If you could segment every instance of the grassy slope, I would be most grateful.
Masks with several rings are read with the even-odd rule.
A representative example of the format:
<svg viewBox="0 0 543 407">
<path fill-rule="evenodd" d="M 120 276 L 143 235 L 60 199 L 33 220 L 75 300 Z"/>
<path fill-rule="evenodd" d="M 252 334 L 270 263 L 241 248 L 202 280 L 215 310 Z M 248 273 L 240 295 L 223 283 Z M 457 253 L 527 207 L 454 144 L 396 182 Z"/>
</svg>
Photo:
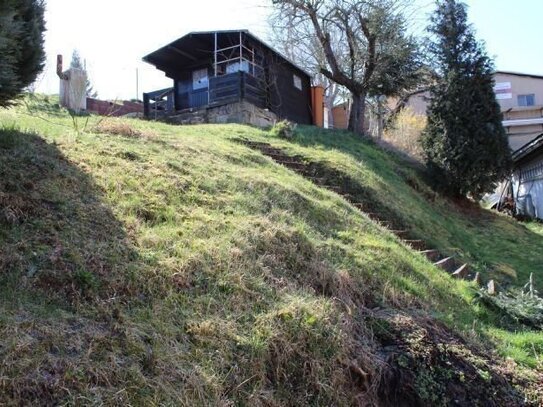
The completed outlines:
<svg viewBox="0 0 543 407">
<path fill-rule="evenodd" d="M 520 285 L 543 264 L 543 242 L 536 225 L 529 228 L 492 213 L 461 209 L 433 194 L 404 163 L 347 134 L 302 129 L 293 143 L 270 138 L 266 132 L 238 125 L 181 127 L 128 121 L 147 133 L 142 138 L 96 134 L 74 135 L 65 113 L 43 104 L 37 118 L 27 115 L 23 108 L 0 112 L 1 123 L 16 123 L 24 132 L 14 139 L 0 139 L 0 202 L 4 208 L 0 222 L 0 264 L 2 271 L 0 334 L 4 345 L 1 350 L 0 393 L 14 400 L 55 400 L 136 404 L 181 401 L 190 405 L 233 401 L 254 404 L 347 404 L 353 401 L 344 366 L 351 359 L 368 371 L 378 370 L 375 346 L 360 313 L 364 306 L 426 310 L 477 343 L 486 342 L 525 365 L 537 367 L 543 347 L 543 334 L 524 331 L 516 333 L 499 326 L 497 316 L 471 301 L 473 293 L 470 283 L 454 281 L 335 195 L 316 186 L 230 139 L 238 137 L 265 140 L 345 173 L 368 191 L 368 198 L 440 248 L 466 257 L 485 275 L 504 277 Z"/>
</svg>

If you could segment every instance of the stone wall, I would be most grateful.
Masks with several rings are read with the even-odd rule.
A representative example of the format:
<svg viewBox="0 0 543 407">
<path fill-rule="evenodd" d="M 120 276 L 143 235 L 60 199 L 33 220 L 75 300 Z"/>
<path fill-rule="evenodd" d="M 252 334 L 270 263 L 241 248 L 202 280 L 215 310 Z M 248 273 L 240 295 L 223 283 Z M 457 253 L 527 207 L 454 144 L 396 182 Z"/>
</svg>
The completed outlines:
<svg viewBox="0 0 543 407">
<path fill-rule="evenodd" d="M 261 109 L 250 103 L 244 101 L 211 108 L 209 108 L 207 112 L 207 123 L 237 123 L 248 124 L 260 127 L 265 127 L 272 126 L 278 119 L 274 113 L 266 109 Z"/>
<path fill-rule="evenodd" d="M 214 123 L 219 124 L 232 123 L 236 123 L 253 125 L 259 127 L 266 127 L 273 126 L 278 119 L 274 113 L 266 109 L 261 109 L 250 103 L 242 101 L 204 109 L 199 109 L 192 111 L 188 111 L 169 116 L 163 120 L 170 123 L 186 125 L 187 124 Z"/>
</svg>

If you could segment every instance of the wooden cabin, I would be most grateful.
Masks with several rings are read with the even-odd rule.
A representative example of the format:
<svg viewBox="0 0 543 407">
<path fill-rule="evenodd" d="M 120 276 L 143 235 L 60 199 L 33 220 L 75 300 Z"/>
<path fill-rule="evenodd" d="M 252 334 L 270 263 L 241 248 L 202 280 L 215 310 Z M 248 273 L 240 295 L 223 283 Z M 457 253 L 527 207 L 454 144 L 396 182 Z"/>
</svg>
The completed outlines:
<svg viewBox="0 0 543 407">
<path fill-rule="evenodd" d="M 286 119 L 301 124 L 313 124 L 311 76 L 302 69 L 246 30 L 226 31 L 192 32 L 144 57 L 143 60 L 153 65 L 173 80 L 174 87 L 144 94 L 144 114 L 148 119 L 168 118 L 180 123 L 219 122 L 239 122 L 260 125 L 279 119 Z"/>
</svg>

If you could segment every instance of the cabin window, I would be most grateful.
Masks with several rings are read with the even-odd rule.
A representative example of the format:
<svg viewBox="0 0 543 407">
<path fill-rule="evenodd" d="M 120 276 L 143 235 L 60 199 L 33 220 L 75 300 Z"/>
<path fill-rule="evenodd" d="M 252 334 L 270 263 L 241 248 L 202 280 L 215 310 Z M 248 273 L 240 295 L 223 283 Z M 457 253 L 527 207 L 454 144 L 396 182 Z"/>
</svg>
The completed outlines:
<svg viewBox="0 0 543 407">
<path fill-rule="evenodd" d="M 525 95 L 518 95 L 518 105 L 521 106 L 534 106 L 535 104 L 535 94 L 527 94 Z"/>
<path fill-rule="evenodd" d="M 197 90 L 201 89 L 208 88 L 208 82 L 209 84 L 208 76 L 208 72 L 207 68 L 206 68 L 194 71 L 193 72 L 193 90 Z"/>
<path fill-rule="evenodd" d="M 293 79 L 294 87 L 300 90 L 302 90 L 302 81 L 300 77 L 296 75 L 293 75 Z"/>
<path fill-rule="evenodd" d="M 241 71 L 245 72 L 249 72 L 249 65 L 248 61 L 243 60 L 240 65 L 240 62 L 236 62 L 228 64 L 226 69 L 227 73 L 227 74 L 234 73 Z"/>
</svg>

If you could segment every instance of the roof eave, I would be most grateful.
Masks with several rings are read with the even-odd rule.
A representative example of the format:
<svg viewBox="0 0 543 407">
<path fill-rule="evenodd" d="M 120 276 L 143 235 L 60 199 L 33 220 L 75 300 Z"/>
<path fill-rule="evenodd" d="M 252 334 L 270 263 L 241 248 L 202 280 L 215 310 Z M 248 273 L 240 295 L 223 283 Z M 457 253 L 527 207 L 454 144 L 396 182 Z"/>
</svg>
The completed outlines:
<svg viewBox="0 0 543 407">
<path fill-rule="evenodd" d="M 530 154 L 539 149 L 543 147 L 543 134 L 541 134 L 523 146 L 518 149 L 512 154 L 513 162 L 517 163 Z"/>
<path fill-rule="evenodd" d="M 174 45 L 178 41 L 186 37 L 194 35 L 203 35 L 227 33 L 243 33 L 249 36 L 254 40 L 260 43 L 267 48 L 278 55 L 298 70 L 307 76 L 308 76 L 311 80 L 313 76 L 304 69 L 296 64 L 283 54 L 252 33 L 246 29 L 240 29 L 236 30 L 228 30 L 206 31 L 196 31 L 190 32 L 185 35 L 180 37 L 164 46 L 148 54 L 142 58 L 143 61 L 152 65 L 158 68 L 157 64 L 152 61 L 153 56 L 163 50 Z"/>
</svg>

